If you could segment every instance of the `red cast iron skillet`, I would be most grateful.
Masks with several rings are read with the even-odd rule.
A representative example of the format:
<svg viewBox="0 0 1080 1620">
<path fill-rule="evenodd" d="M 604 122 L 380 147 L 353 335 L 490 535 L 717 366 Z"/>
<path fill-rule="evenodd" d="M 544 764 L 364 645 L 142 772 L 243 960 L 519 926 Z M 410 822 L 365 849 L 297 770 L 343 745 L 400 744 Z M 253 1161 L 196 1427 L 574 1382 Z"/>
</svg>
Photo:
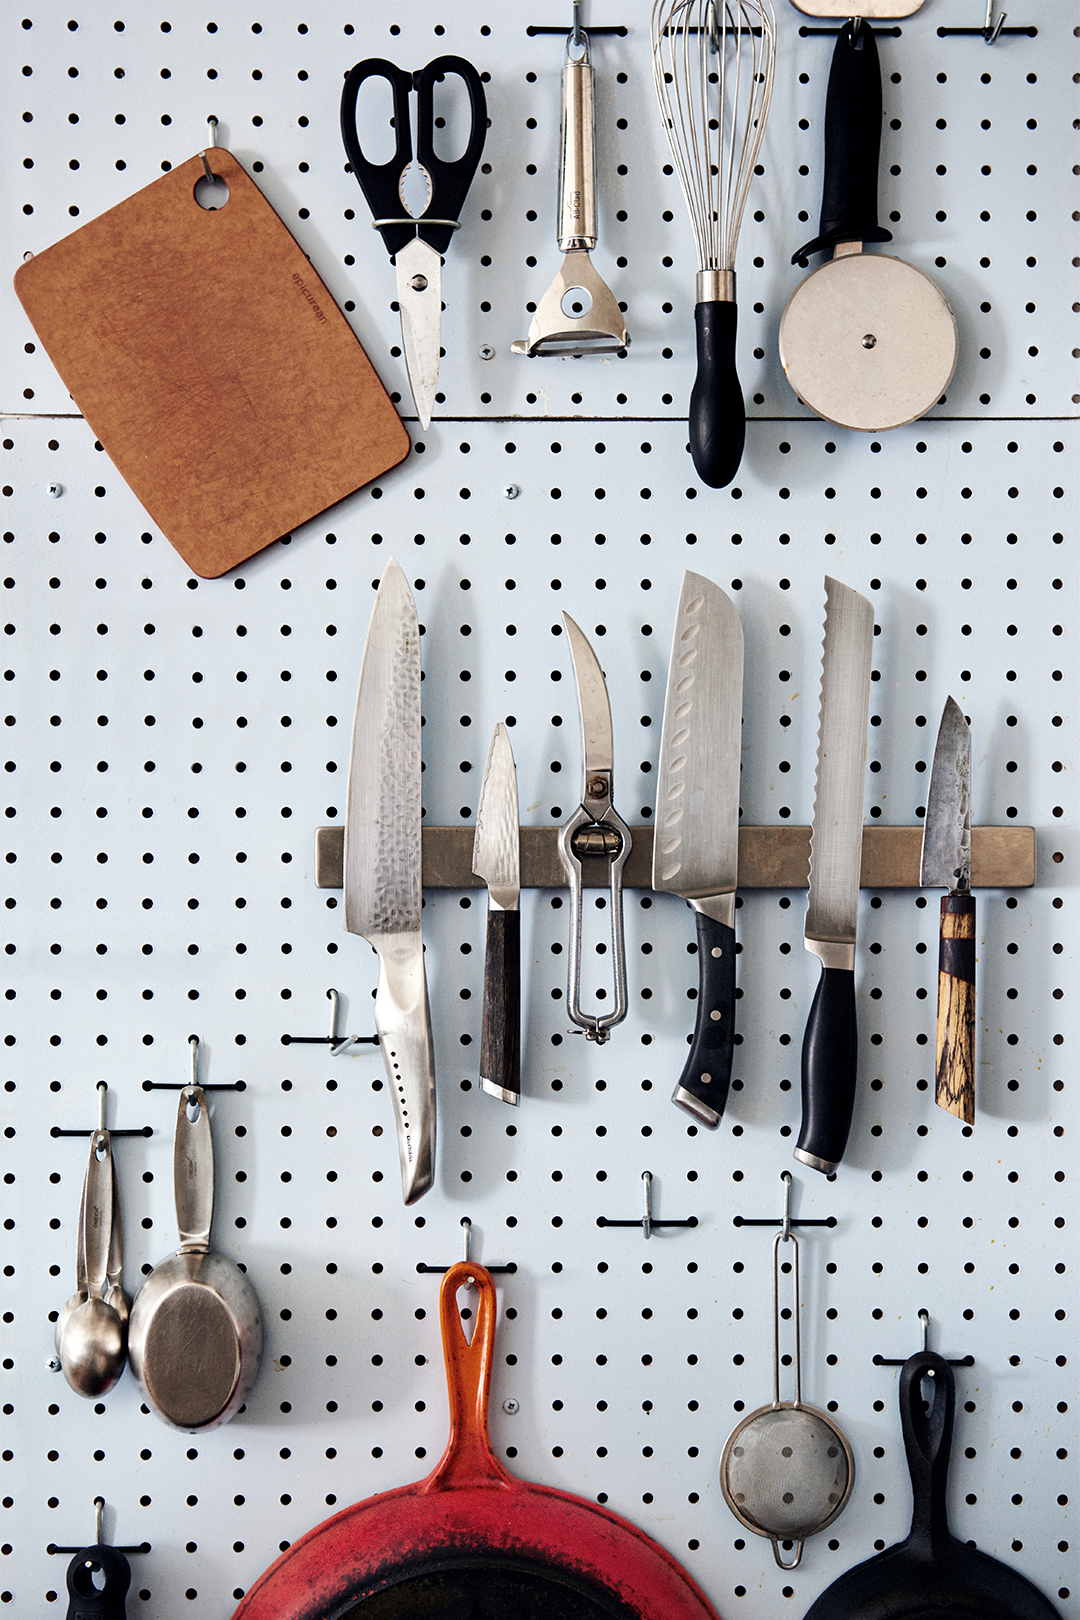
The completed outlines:
<svg viewBox="0 0 1080 1620">
<path fill-rule="evenodd" d="M 924 1351 L 909 1358 L 900 1374 L 899 1399 L 903 1435 L 913 1494 L 913 1518 L 908 1538 L 842 1574 L 811 1606 L 804 1620 L 1060 1620 L 1058 1612 L 1040 1590 L 1014 1569 L 952 1536 L 948 1528 L 946 1491 L 956 1389 L 950 1364 L 934 1352 Z M 928 1412 L 923 1407 L 922 1384 L 929 1373 L 933 1379 L 933 1395 Z"/>
<path fill-rule="evenodd" d="M 488 1399 L 496 1320 L 496 1294 L 490 1274 L 476 1263 L 461 1262 L 448 1270 L 441 1284 L 440 1311 L 450 1410 L 450 1434 L 441 1462 L 425 1480 L 372 1497 L 331 1517 L 291 1546 L 253 1585 L 235 1611 L 233 1620 L 382 1620 L 386 1617 L 516 1616 L 534 1620 L 719 1620 L 702 1591 L 667 1551 L 628 1521 L 586 1499 L 512 1476 L 492 1451 L 488 1426 Z M 471 1343 L 466 1340 L 456 1296 L 459 1288 L 472 1281 L 480 1298 Z"/>
</svg>

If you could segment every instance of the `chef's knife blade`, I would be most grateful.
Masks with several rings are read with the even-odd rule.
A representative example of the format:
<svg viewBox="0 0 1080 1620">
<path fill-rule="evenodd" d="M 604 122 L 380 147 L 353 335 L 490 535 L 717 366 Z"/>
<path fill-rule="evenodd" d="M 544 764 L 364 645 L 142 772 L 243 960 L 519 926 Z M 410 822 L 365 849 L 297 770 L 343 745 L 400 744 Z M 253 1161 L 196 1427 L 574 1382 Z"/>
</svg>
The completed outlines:
<svg viewBox="0 0 1080 1620">
<path fill-rule="evenodd" d="M 479 1084 L 486 1093 L 515 1106 L 520 1095 L 520 844 L 515 763 L 506 726 L 499 721 L 492 736 L 480 795 L 471 869 L 487 882 L 489 897 L 485 961 Z"/>
<path fill-rule="evenodd" d="M 811 844 L 808 910 L 804 927 L 804 944 L 822 961 L 822 973 L 806 1025 L 802 1053 L 802 1124 L 794 1156 L 810 1167 L 831 1175 L 843 1156 L 852 1117 L 857 1071 L 857 1038 L 854 969 L 862 837 L 865 761 L 874 629 L 873 607 L 864 597 L 831 577 L 827 577 L 817 765 Z"/>
<path fill-rule="evenodd" d="M 344 843 L 345 928 L 368 939 L 378 953 L 380 967 L 374 1012 L 387 1078 L 396 1113 L 404 1201 L 411 1205 L 427 1191 L 433 1180 L 435 1136 L 435 1075 L 421 932 L 421 786 L 420 639 L 415 607 L 401 567 L 391 558 L 378 588 L 362 657 L 350 755 Z"/>
<path fill-rule="evenodd" d="M 974 1123 L 974 1030 L 976 902 L 971 892 L 971 732 L 957 702 L 950 696 L 946 701 L 938 733 L 927 799 L 919 883 L 924 887 L 945 887 L 949 892 L 941 899 L 936 1048 L 936 1102 L 969 1125 Z"/>
<path fill-rule="evenodd" d="M 689 570 L 684 574 L 673 637 L 661 738 L 652 874 L 653 890 L 681 895 L 695 911 L 699 962 L 699 988 L 692 1048 L 671 1099 L 711 1129 L 718 1125 L 730 1084 L 734 1039 L 736 941 L 734 923 L 737 874 L 743 668 L 743 633 L 738 613 L 728 596 L 711 581 Z"/>
</svg>

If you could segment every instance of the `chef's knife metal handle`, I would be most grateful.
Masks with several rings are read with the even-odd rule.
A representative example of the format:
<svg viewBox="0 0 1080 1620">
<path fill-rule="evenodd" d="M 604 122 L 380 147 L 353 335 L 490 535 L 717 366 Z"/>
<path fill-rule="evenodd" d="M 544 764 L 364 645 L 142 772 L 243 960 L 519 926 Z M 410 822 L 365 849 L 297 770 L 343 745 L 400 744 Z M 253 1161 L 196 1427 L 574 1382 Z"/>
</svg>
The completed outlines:
<svg viewBox="0 0 1080 1620">
<path fill-rule="evenodd" d="M 823 966 L 804 1034 L 801 1070 L 802 1096 L 802 1124 L 794 1155 L 801 1162 L 828 1175 L 836 1171 L 846 1146 L 853 1111 L 857 1071 L 857 1030 L 854 973 L 852 969 Z"/>
<path fill-rule="evenodd" d="M 735 1028 L 735 974 L 736 940 L 733 928 L 695 909 L 699 964 L 699 985 L 695 1029 L 688 1059 L 671 1099 L 709 1129 L 717 1127 L 726 1102 L 731 1077 Z"/>
<path fill-rule="evenodd" d="M 976 925 L 976 901 L 969 892 L 943 895 L 940 917 L 937 1027 L 936 1042 L 936 1103 L 970 1125 L 974 1122 L 974 1040 Z"/>
<path fill-rule="evenodd" d="M 431 1187 L 434 1175 L 435 1129 L 435 1072 L 421 931 L 417 930 L 376 936 L 380 970 L 374 1006 L 375 1021 L 397 1123 L 404 1204 L 414 1203 Z"/>
<path fill-rule="evenodd" d="M 481 1085 L 485 1092 L 507 1103 L 517 1105 L 520 1093 L 520 914 L 518 910 L 492 909 L 488 913 L 484 981 L 480 1065 Z"/>
</svg>

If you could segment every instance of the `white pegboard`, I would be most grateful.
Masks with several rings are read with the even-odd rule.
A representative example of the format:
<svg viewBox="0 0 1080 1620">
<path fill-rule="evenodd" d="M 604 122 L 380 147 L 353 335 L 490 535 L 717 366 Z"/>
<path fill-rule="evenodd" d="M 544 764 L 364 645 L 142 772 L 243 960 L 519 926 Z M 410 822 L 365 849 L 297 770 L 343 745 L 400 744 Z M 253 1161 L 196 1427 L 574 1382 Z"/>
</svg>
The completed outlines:
<svg viewBox="0 0 1080 1620">
<path fill-rule="evenodd" d="M 625 361 L 524 361 L 508 354 L 556 267 L 553 182 L 562 44 L 525 26 L 562 20 L 516 0 L 487 12 L 417 0 L 392 25 L 324 0 L 307 17 L 281 3 L 70 12 L 51 0 L 4 12 L 4 233 L 10 268 L 197 150 L 210 112 L 341 302 L 384 379 L 409 411 L 388 263 L 340 152 L 336 104 L 343 70 L 370 53 L 413 66 L 453 49 L 486 71 L 492 133 L 444 272 L 443 404 L 404 466 L 219 582 L 195 581 L 96 447 L 9 291 L 3 295 L 6 912 L 4 1465 L 1 1595 L 21 1615 L 62 1604 L 65 1561 L 45 1549 L 91 1539 L 93 1496 L 106 1496 L 106 1538 L 138 1544 L 129 1614 L 220 1616 L 285 1544 L 341 1506 L 427 1473 L 446 1439 L 435 1278 L 415 1269 L 457 1259 L 466 1214 L 480 1260 L 519 1268 L 503 1279 L 492 1419 L 496 1446 L 524 1476 L 605 1500 L 671 1548 L 726 1617 L 799 1616 L 836 1574 L 907 1533 L 909 1503 L 890 1358 L 916 1348 L 920 1306 L 943 1353 L 963 1357 L 949 1499 L 954 1531 L 1023 1570 L 1075 1618 L 1073 1248 L 1069 1241 L 1075 958 L 1076 495 L 1073 363 L 1060 339 L 1072 298 L 1067 189 L 1076 7 L 1031 7 L 1037 39 L 939 39 L 937 24 L 972 21 L 960 0 L 933 0 L 881 49 L 887 89 L 881 211 L 898 211 L 897 250 L 940 280 L 961 324 L 961 365 L 946 402 L 921 423 L 880 438 L 846 434 L 805 416 L 776 361 L 775 326 L 800 273 L 787 262 L 819 211 L 821 120 L 830 47 L 781 10 L 777 91 L 740 254 L 741 368 L 752 417 L 737 486 L 718 495 L 695 484 L 681 420 L 692 379 L 693 248 L 652 105 L 645 8 L 585 16 L 630 32 L 596 41 L 601 272 L 625 304 L 634 342 Z M 567 818 L 580 783 L 573 685 L 558 620 L 565 606 L 595 641 L 607 670 L 616 734 L 616 804 L 631 824 L 650 818 L 670 629 L 684 567 L 713 576 L 737 601 L 746 638 L 742 811 L 747 825 L 809 821 L 825 572 L 870 595 L 877 621 L 866 815 L 887 825 L 917 823 L 941 704 L 952 691 L 973 721 L 975 821 L 1038 828 L 1036 888 L 979 894 L 978 1119 L 970 1135 L 932 1103 L 936 896 L 864 893 L 859 930 L 860 1088 L 848 1157 L 834 1183 L 794 1165 L 799 1047 L 817 969 L 802 947 L 803 896 L 762 891 L 741 896 L 736 1082 L 718 1133 L 699 1131 L 667 1102 L 693 1016 L 692 918 L 681 904 L 635 892 L 626 906 L 631 1013 L 602 1051 L 569 1034 L 564 1008 L 566 906 L 550 891 L 524 897 L 524 1098 L 511 1112 L 476 1084 L 484 929 L 483 896 L 430 891 L 424 916 L 441 1107 L 437 1187 L 414 1210 L 401 1207 L 392 1116 L 374 1052 L 333 1060 L 281 1037 L 323 1031 L 329 985 L 343 992 L 342 1028 L 367 1033 L 375 960 L 313 880 L 314 827 L 340 819 L 356 673 L 375 582 L 392 553 L 411 579 L 424 632 L 424 807 L 430 824 L 471 823 L 493 723 L 512 716 L 523 822 L 553 826 Z M 100 1403 L 80 1401 L 48 1367 L 54 1313 L 70 1293 L 85 1142 L 49 1133 L 93 1124 L 96 1080 L 109 1081 L 109 1125 L 154 1133 L 117 1142 L 130 1286 L 172 1246 L 172 1095 L 142 1085 L 185 1078 L 189 1033 L 203 1037 L 206 1080 L 247 1086 L 214 1094 L 218 1245 L 247 1265 L 267 1316 L 265 1367 L 243 1417 L 202 1438 L 177 1435 L 143 1412 L 129 1375 Z M 856 1452 L 857 1489 L 845 1513 L 786 1576 L 722 1505 L 716 1467 L 727 1432 L 770 1393 L 769 1234 L 734 1221 L 778 1214 L 781 1170 L 792 1167 L 796 1216 L 837 1219 L 803 1243 L 804 1394 L 835 1411 Z M 638 1214 L 642 1169 L 655 1173 L 656 1214 L 700 1222 L 643 1237 L 595 1222 Z"/>
</svg>

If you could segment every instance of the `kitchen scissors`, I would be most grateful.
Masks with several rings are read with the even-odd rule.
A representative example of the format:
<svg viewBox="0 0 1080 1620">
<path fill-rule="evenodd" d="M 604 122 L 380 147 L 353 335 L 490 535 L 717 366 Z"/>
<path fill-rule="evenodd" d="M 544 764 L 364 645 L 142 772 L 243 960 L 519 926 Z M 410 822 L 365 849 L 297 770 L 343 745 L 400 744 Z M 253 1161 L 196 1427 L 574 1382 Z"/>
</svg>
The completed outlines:
<svg viewBox="0 0 1080 1620">
<path fill-rule="evenodd" d="M 423 429 L 428 429 L 436 392 L 440 355 L 441 315 L 441 257 L 449 246 L 485 142 L 487 123 L 486 100 L 478 71 L 460 55 L 442 55 L 412 74 L 379 57 L 358 62 L 346 75 L 340 110 L 342 137 L 350 165 L 372 212 L 374 224 L 395 264 L 403 346 L 410 386 Z M 357 128 L 357 99 L 361 85 L 373 76 L 388 80 L 392 91 L 396 152 L 386 164 L 374 164 L 364 156 Z M 447 162 L 436 155 L 433 142 L 433 91 L 435 83 L 451 73 L 463 79 L 469 97 L 471 122 L 468 142 L 462 156 Z M 426 177 L 430 191 L 422 214 L 413 216 L 402 196 L 402 181 L 413 160 L 409 94 L 415 90 L 417 98 L 416 162 Z"/>
<path fill-rule="evenodd" d="M 590 1039 L 604 1045 L 612 1028 L 625 1018 L 628 1005 L 622 905 L 622 871 L 633 845 L 630 831 L 613 804 L 613 736 L 610 704 L 603 673 L 593 648 L 576 623 L 564 611 L 563 618 L 573 664 L 580 711 L 583 764 L 582 802 L 558 834 L 558 854 L 568 877 L 571 894 L 567 1005 L 570 1018 Z M 587 1014 L 580 1007 L 580 976 L 582 928 L 582 857 L 600 857 L 608 861 L 614 1006 L 610 1012 Z"/>
</svg>

